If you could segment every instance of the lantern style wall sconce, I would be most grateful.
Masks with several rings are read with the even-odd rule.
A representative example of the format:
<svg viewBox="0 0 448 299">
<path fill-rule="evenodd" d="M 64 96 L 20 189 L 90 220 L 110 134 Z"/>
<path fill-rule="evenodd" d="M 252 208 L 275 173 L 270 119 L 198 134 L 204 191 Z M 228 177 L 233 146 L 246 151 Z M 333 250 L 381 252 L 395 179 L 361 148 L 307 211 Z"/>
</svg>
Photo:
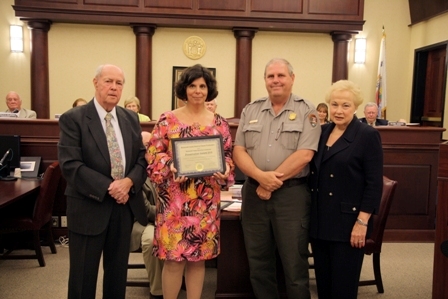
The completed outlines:
<svg viewBox="0 0 448 299">
<path fill-rule="evenodd" d="M 359 64 L 364 64 L 366 60 L 366 38 L 355 38 L 354 60 L 354 63 Z"/>
<path fill-rule="evenodd" d="M 23 52 L 24 45 L 23 40 L 23 27 L 19 25 L 11 25 L 10 28 L 10 46 L 11 52 L 14 52 L 19 53 Z"/>
</svg>

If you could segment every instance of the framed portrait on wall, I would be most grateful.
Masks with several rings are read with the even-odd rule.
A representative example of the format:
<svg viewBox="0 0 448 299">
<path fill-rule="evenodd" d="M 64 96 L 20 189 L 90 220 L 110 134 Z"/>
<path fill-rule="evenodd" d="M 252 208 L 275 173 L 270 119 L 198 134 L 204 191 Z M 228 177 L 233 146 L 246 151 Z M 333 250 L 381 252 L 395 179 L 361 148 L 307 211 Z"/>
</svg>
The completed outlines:
<svg viewBox="0 0 448 299">
<path fill-rule="evenodd" d="M 188 68 L 189 67 L 183 66 L 173 66 L 172 81 L 172 110 L 177 109 L 177 108 L 182 106 L 183 101 L 177 98 L 175 94 L 175 85 L 178 80 L 179 80 L 181 75 L 184 70 Z M 216 68 L 211 68 L 207 67 L 207 69 L 211 71 L 214 77 L 216 78 Z"/>
</svg>

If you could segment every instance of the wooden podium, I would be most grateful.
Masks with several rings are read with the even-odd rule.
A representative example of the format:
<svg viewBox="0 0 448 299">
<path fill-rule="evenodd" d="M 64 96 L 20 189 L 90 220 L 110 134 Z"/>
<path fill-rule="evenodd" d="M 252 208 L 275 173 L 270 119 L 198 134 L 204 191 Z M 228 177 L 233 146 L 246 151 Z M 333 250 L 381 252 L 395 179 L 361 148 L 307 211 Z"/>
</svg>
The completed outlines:
<svg viewBox="0 0 448 299">
<path fill-rule="evenodd" d="M 432 298 L 437 299 L 448 298 L 448 258 L 442 254 L 441 247 L 441 242 L 448 240 L 448 141 L 440 145 L 439 158 L 438 181 L 438 191 L 437 210 L 434 255 L 433 280 L 433 289 Z"/>
<path fill-rule="evenodd" d="M 384 158 L 383 163 L 383 171 L 384 175 L 398 182 L 385 230 L 384 237 L 384 242 L 434 242 L 437 189 L 437 181 L 439 148 L 442 141 L 442 133 L 445 128 L 412 126 L 407 127 L 379 126 L 377 128 L 381 135 Z"/>
</svg>

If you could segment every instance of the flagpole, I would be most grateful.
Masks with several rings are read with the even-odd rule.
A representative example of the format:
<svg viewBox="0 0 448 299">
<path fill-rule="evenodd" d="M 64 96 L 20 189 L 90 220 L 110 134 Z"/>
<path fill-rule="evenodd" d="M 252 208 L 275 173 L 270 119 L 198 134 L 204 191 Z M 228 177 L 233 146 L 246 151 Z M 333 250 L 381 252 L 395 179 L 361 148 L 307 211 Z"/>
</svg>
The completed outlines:
<svg viewBox="0 0 448 299">
<path fill-rule="evenodd" d="M 377 117 L 380 118 L 385 119 L 386 115 L 387 98 L 386 79 L 386 47 L 385 49 L 386 41 L 386 35 L 384 26 L 383 24 L 382 31 L 382 36 L 380 46 L 379 60 L 375 95 L 376 104 L 378 105 L 378 113 Z"/>
</svg>

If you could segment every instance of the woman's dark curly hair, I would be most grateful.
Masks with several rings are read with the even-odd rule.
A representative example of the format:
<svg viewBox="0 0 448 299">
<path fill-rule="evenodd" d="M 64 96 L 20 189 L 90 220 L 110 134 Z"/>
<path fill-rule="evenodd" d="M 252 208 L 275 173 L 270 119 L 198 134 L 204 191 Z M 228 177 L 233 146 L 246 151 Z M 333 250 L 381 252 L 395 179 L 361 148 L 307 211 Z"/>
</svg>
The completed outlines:
<svg viewBox="0 0 448 299">
<path fill-rule="evenodd" d="M 216 80 L 211 72 L 211 71 L 199 64 L 189 67 L 184 71 L 182 73 L 180 79 L 176 82 L 175 87 L 175 93 L 178 98 L 184 101 L 187 101 L 187 95 L 186 91 L 188 86 L 194 81 L 199 78 L 204 78 L 208 91 L 207 97 L 205 101 L 207 102 L 212 100 L 217 97 L 218 93 L 217 88 L 217 84 Z"/>
</svg>

